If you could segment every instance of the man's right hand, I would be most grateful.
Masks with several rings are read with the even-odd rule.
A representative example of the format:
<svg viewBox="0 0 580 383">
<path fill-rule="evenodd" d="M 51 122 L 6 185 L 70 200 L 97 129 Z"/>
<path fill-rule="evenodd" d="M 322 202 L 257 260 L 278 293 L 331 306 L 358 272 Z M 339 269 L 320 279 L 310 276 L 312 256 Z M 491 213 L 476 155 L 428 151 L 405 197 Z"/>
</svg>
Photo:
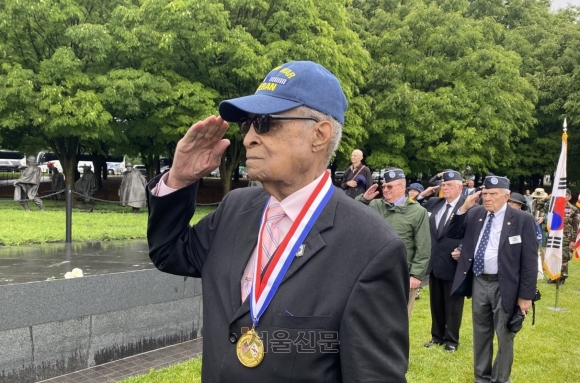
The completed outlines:
<svg viewBox="0 0 580 383">
<path fill-rule="evenodd" d="M 372 186 L 368 188 L 366 192 L 363 194 L 363 198 L 368 201 L 373 200 L 379 193 L 380 192 L 376 191 L 378 187 L 378 184 L 373 184 Z"/>
<path fill-rule="evenodd" d="M 458 210 L 462 213 L 468 212 L 467 211 L 474 206 L 479 199 L 481 192 L 482 191 L 478 191 L 466 197 L 466 198 L 463 204 Z"/>
<path fill-rule="evenodd" d="M 429 187 L 422 192 L 421 191 L 420 196 L 425 197 L 427 197 L 431 195 L 437 190 L 440 188 L 440 185 L 436 185 L 438 186 L 433 186 Z"/>
<path fill-rule="evenodd" d="M 347 181 L 346 184 L 350 187 L 355 187 L 357 186 L 357 182 L 354 180 L 349 180 L 351 181 Z"/>
<path fill-rule="evenodd" d="M 211 116 L 203 120 L 198 122 L 191 126 L 182 139 L 178 142 L 175 153 L 173 164 L 170 170 L 166 185 L 171 188 L 176 189 L 180 189 L 189 185 L 195 182 L 219 166 L 221 157 L 231 142 L 223 137 L 229 125 L 219 116 Z"/>
</svg>

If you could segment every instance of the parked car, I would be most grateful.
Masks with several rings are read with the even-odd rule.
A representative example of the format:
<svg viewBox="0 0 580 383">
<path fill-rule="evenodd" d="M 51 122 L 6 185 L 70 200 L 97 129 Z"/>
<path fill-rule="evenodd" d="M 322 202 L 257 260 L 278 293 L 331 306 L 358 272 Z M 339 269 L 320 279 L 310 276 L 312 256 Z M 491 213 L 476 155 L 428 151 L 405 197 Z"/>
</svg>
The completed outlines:
<svg viewBox="0 0 580 383">
<path fill-rule="evenodd" d="M 378 182 L 380 177 L 380 181 L 384 179 L 384 173 L 386 172 L 386 168 L 382 169 L 377 169 L 373 170 L 372 174 L 373 182 Z"/>
<path fill-rule="evenodd" d="M 25 155 L 21 152 L 5 150 L 0 150 L 0 171 L 14 172 L 19 171 L 20 166 L 25 166 L 26 162 Z"/>
<path fill-rule="evenodd" d="M 14 172 L 19 171 L 19 167 L 22 165 L 20 160 L 12 159 L 0 159 L 0 171 Z"/>
<path fill-rule="evenodd" d="M 247 169 L 245 166 L 240 166 L 239 169 L 240 178 L 245 179 L 249 178 L 248 177 L 248 174 Z M 212 177 L 220 178 L 220 172 L 219 167 L 212 171 L 209 176 Z"/>
<path fill-rule="evenodd" d="M 246 179 L 248 178 L 248 172 L 246 167 L 244 166 L 239 166 L 239 173 L 241 178 Z"/>
<path fill-rule="evenodd" d="M 335 181 L 342 181 L 342 179 L 344 175 L 345 171 L 343 170 L 339 170 L 335 171 Z"/>
<path fill-rule="evenodd" d="M 107 173 L 110 175 L 121 175 L 122 173 L 122 168 L 121 163 L 109 163 L 108 161 L 107 166 Z"/>
<path fill-rule="evenodd" d="M 139 171 L 145 176 L 147 176 L 147 170 L 145 166 L 146 165 L 133 165 L 134 169 Z"/>
</svg>

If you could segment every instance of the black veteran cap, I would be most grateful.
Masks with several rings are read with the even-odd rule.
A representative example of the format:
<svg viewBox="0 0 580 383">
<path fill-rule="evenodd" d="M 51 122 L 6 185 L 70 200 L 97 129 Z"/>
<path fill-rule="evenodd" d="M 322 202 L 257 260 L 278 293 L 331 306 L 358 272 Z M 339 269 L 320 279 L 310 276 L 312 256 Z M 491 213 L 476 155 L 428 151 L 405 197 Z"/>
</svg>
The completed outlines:
<svg viewBox="0 0 580 383">
<path fill-rule="evenodd" d="M 462 178 L 459 172 L 455 171 L 451 169 L 446 169 L 443 173 L 443 178 L 442 176 L 443 181 L 447 181 L 456 180 L 462 181 Z"/>
<path fill-rule="evenodd" d="M 389 168 L 385 171 L 384 176 L 384 182 L 387 183 L 392 181 L 401 179 L 405 179 L 405 175 L 403 170 L 399 168 Z"/>
<path fill-rule="evenodd" d="M 483 184 L 486 189 L 500 188 L 503 189 L 509 189 L 510 183 L 509 179 L 505 177 L 495 176 L 496 175 L 492 175 L 486 177 Z"/>
</svg>

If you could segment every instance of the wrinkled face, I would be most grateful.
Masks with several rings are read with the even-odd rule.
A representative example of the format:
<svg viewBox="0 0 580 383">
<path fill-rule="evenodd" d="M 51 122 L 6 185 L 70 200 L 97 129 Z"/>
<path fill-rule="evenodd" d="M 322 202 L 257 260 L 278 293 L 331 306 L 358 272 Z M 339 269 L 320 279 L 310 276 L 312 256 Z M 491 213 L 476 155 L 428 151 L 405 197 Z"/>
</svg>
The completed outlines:
<svg viewBox="0 0 580 383">
<path fill-rule="evenodd" d="M 521 210 L 522 206 L 522 204 L 512 201 L 508 201 L 508 205 L 513 208 L 519 210 Z"/>
<path fill-rule="evenodd" d="M 421 194 L 418 192 L 420 191 L 418 191 L 414 189 L 410 189 L 408 193 L 409 197 L 415 199 L 417 195 Z"/>
<path fill-rule="evenodd" d="M 363 158 L 363 156 L 362 151 L 358 150 L 354 150 L 351 155 L 351 162 L 353 165 L 357 165 L 360 164 Z"/>
<path fill-rule="evenodd" d="M 255 181 L 289 184 L 295 183 L 297 177 L 301 177 L 311 166 L 316 156 L 312 149 L 315 138 L 314 127 L 317 122 L 310 120 L 272 120 L 270 124 L 270 129 L 267 133 L 257 134 L 252 124 L 244 138 L 243 143 L 246 148 L 246 165 L 249 178 Z M 296 109 L 276 114 L 278 115 L 297 116 L 299 114 Z"/>
<path fill-rule="evenodd" d="M 441 182 L 442 196 L 449 202 L 454 200 L 461 194 L 462 190 L 462 185 L 461 181 L 457 180 L 452 180 L 448 181 Z"/>
<path fill-rule="evenodd" d="M 509 199 L 509 194 L 506 194 L 503 189 L 493 188 L 495 189 L 484 189 L 481 194 L 483 201 L 483 206 L 488 212 L 492 212 L 494 213 L 500 210 L 503 206 Z"/>
<path fill-rule="evenodd" d="M 383 184 L 382 189 L 384 199 L 389 203 L 393 203 L 400 199 L 405 195 L 406 183 L 404 179 L 396 180 Z"/>
</svg>

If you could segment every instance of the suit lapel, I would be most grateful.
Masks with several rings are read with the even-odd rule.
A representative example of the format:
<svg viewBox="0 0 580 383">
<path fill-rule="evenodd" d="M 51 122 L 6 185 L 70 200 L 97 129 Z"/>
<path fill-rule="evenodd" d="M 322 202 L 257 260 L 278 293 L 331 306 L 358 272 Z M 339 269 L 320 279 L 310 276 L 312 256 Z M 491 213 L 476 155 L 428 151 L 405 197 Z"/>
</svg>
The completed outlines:
<svg viewBox="0 0 580 383">
<path fill-rule="evenodd" d="M 320 233 L 333 226 L 336 207 L 341 191 L 334 187 L 334 193 L 323 210 L 307 236 L 303 242 L 304 248 L 303 255 L 295 256 L 281 283 L 283 284 L 313 257 L 317 253 L 326 246 L 326 244 Z M 230 323 L 232 323 L 250 311 L 249 299 L 246 299 L 236 312 Z M 256 244 L 258 235 L 256 228 L 252 245 L 248 245 L 251 247 L 250 254 L 246 259 L 244 264 L 242 265 L 238 280 L 241 281 L 243 271 Z M 239 305 L 239 301 L 241 294 L 240 283 L 237 283 L 237 305 Z M 265 202 L 266 201 L 262 201 L 262 209 Z M 232 285 L 232 290 L 235 288 Z"/>
<path fill-rule="evenodd" d="M 445 200 L 441 199 L 435 203 L 432 210 L 431 209 L 431 214 L 429 218 L 430 230 L 431 230 L 432 238 L 437 238 L 437 229 L 436 216 L 443 205 L 441 202 Z"/>
<path fill-rule="evenodd" d="M 449 219 L 463 204 L 465 200 L 465 197 L 461 196 L 460 196 L 457 202 L 450 213 L 449 214 L 449 218 L 446 220 L 445 225 L 442 236 L 445 236 L 447 233 L 449 225 L 451 220 Z"/>
<path fill-rule="evenodd" d="M 231 257 L 232 261 L 230 265 L 230 274 L 229 281 L 231 281 L 230 288 L 230 295 L 232 312 L 236 312 L 240 310 L 241 290 L 241 282 L 244 271 L 249 261 L 258 239 L 259 226 L 261 217 L 265 204 L 270 195 L 264 192 L 257 197 L 252 202 L 251 209 L 239 213 L 243 218 L 244 225 L 240 225 L 238 230 L 236 230 L 234 240 L 233 249 L 240 249 L 240 253 Z M 248 304 L 247 298 L 245 303 Z"/>
<path fill-rule="evenodd" d="M 481 233 L 482 228 L 483 230 L 483 225 L 487 215 L 487 212 L 483 207 L 475 218 L 476 219 L 475 230 L 476 237 L 474 240 L 475 242 L 475 246 L 477 246 L 478 239 Z M 476 251 L 476 247 L 474 247 L 474 251 Z"/>
<path fill-rule="evenodd" d="M 511 230 L 514 225 L 514 216 L 513 209 L 508 205 L 506 208 L 503 224 L 499 242 L 499 246 L 498 249 L 503 249 L 504 247 L 503 246 L 506 240 L 510 234 Z"/>
</svg>

